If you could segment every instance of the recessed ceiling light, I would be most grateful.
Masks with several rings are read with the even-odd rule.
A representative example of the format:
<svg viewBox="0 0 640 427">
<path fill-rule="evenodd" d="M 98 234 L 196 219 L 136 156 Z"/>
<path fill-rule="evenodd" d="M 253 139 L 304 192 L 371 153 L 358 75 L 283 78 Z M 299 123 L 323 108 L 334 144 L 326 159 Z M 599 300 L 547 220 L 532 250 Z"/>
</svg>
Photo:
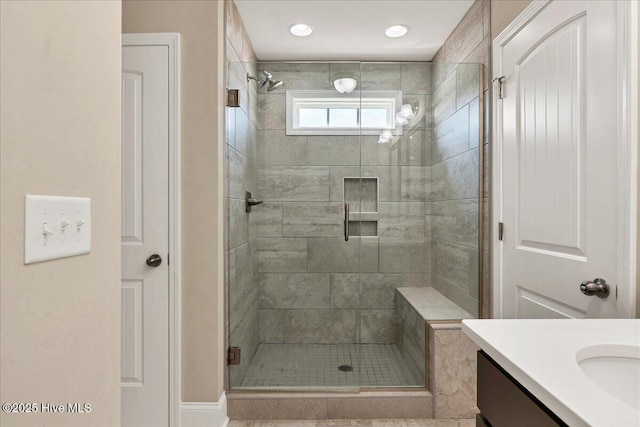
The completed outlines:
<svg viewBox="0 0 640 427">
<path fill-rule="evenodd" d="M 398 38 L 404 36 L 408 33 L 409 29 L 408 27 L 404 25 L 399 24 L 397 25 L 393 25 L 387 28 L 386 27 L 385 33 L 387 37 L 394 38 Z"/>
<path fill-rule="evenodd" d="M 295 36 L 301 37 L 305 37 L 311 35 L 313 31 L 313 27 L 309 25 L 305 24 L 294 24 L 289 27 L 289 29 L 290 33 Z"/>
</svg>

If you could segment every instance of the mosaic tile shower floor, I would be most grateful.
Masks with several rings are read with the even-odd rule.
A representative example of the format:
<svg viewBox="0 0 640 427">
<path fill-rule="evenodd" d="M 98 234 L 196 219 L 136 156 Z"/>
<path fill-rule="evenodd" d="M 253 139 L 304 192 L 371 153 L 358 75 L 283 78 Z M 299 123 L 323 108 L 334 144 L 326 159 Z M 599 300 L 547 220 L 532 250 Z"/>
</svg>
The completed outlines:
<svg viewBox="0 0 640 427">
<path fill-rule="evenodd" d="M 291 387 L 391 387 L 422 386 L 414 379 L 395 344 L 260 344 L 251 364 L 240 386 L 242 388 Z M 349 372 L 343 372 L 337 368 L 343 365 L 351 366 L 353 370 Z"/>
</svg>

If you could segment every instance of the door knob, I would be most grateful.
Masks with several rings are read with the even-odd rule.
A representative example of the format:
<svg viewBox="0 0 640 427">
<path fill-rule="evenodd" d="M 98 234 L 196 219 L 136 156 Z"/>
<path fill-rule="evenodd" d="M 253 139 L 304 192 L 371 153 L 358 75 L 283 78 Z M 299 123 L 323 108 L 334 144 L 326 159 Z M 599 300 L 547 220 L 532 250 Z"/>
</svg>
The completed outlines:
<svg viewBox="0 0 640 427">
<path fill-rule="evenodd" d="M 146 264 L 151 267 L 156 267 L 160 266 L 162 262 L 162 257 L 158 254 L 154 254 L 150 256 L 146 259 Z"/>
<path fill-rule="evenodd" d="M 597 278 L 592 281 L 585 281 L 581 283 L 580 288 L 581 291 L 584 295 L 591 296 L 595 295 L 600 298 L 607 298 L 610 293 L 610 288 L 606 280 L 601 278 Z"/>
</svg>

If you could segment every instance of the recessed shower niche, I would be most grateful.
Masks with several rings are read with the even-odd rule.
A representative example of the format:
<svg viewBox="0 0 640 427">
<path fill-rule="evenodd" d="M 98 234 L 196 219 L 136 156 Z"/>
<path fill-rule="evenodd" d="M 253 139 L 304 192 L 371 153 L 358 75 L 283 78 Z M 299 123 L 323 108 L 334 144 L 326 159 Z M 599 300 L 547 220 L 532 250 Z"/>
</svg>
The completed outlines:
<svg viewBox="0 0 640 427">
<path fill-rule="evenodd" d="M 349 235 L 355 237 L 378 237 L 378 217 L 379 213 L 378 194 L 378 178 L 365 178 L 345 177 L 343 180 L 343 189 L 345 209 L 349 208 Z"/>
</svg>

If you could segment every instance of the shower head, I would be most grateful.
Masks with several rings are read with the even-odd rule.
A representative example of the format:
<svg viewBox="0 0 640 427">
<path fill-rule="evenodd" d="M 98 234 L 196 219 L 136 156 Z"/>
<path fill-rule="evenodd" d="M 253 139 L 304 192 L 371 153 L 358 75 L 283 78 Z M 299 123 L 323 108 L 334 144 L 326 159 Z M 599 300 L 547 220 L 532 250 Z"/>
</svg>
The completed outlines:
<svg viewBox="0 0 640 427">
<path fill-rule="evenodd" d="M 276 81 L 270 80 L 269 83 L 267 90 L 269 92 L 278 88 L 282 86 L 283 85 L 283 81 Z"/>
<path fill-rule="evenodd" d="M 268 84 L 267 91 L 269 92 L 278 88 L 282 86 L 284 82 L 280 81 L 273 80 L 271 73 L 265 70 L 260 73 L 259 78 L 247 74 L 247 81 L 252 80 L 256 80 L 261 88 Z"/>
</svg>

